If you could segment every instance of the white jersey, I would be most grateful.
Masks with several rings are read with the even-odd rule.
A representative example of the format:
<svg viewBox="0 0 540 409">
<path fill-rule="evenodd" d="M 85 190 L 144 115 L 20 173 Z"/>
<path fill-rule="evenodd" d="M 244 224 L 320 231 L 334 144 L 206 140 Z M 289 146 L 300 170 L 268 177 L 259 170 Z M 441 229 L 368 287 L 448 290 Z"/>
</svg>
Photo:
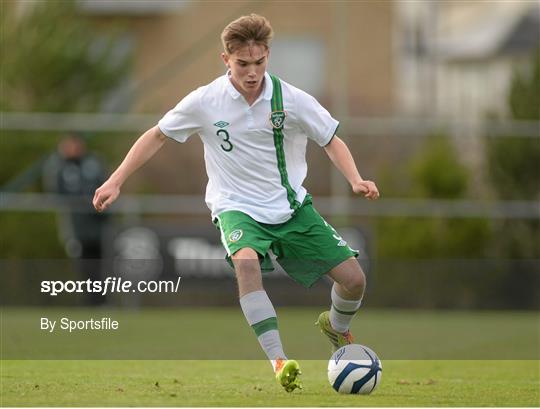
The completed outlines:
<svg viewBox="0 0 540 409">
<path fill-rule="evenodd" d="M 232 84 L 227 74 L 192 92 L 183 99 L 159 121 L 158 125 L 163 134 L 179 142 L 184 142 L 193 134 L 198 133 L 203 141 L 206 169 L 209 180 L 206 191 L 206 202 L 214 218 L 225 211 L 236 210 L 246 213 L 258 222 L 269 224 L 278 224 L 288 221 L 294 212 L 290 199 L 291 193 L 298 203 L 302 203 L 306 195 L 306 190 L 302 185 L 307 173 L 307 166 L 305 158 L 307 138 L 314 140 L 320 146 L 328 145 L 339 124 L 312 96 L 281 80 L 283 107 L 286 114 L 283 126 L 283 143 L 276 146 L 274 138 L 274 127 L 270 121 L 273 84 L 269 74 L 265 73 L 264 88 L 259 98 L 250 106 Z M 288 199 L 287 183 L 290 187 Z"/>
</svg>

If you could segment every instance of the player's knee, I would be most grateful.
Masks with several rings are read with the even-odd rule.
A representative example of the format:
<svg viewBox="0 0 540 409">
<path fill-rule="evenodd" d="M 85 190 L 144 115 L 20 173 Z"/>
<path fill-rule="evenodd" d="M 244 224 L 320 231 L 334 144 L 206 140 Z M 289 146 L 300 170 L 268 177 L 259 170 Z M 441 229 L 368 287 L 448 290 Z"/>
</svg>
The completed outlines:
<svg viewBox="0 0 540 409">
<path fill-rule="evenodd" d="M 235 259 L 234 262 L 235 270 L 237 277 L 252 276 L 260 273 L 260 268 L 258 260 L 250 259 Z"/>
<path fill-rule="evenodd" d="M 258 260 L 241 259 L 235 261 L 235 273 L 240 297 L 251 292 L 261 290 L 263 289 L 261 272 Z"/>
<path fill-rule="evenodd" d="M 363 292 L 366 286 L 366 277 L 362 269 L 359 269 L 359 273 L 357 274 L 355 279 L 356 281 L 355 283 L 358 288 L 359 289 Z"/>
<path fill-rule="evenodd" d="M 240 250 L 232 256 L 233 263 L 235 268 L 235 272 L 238 279 L 242 279 L 246 277 L 252 277 L 255 275 L 260 275 L 260 268 L 259 261 L 257 253 L 253 250 L 249 248 L 245 248 Z"/>
<path fill-rule="evenodd" d="M 361 294 L 364 292 L 366 284 L 366 278 L 364 273 L 361 268 L 357 268 L 359 269 L 352 274 L 351 274 L 347 283 L 347 289 L 350 293 L 357 294 Z"/>
</svg>

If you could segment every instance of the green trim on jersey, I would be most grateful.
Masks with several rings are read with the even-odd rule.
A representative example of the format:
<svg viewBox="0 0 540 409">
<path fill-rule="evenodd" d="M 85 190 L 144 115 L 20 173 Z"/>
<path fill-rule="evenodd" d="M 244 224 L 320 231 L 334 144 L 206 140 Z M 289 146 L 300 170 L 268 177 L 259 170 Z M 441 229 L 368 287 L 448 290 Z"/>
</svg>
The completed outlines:
<svg viewBox="0 0 540 409">
<path fill-rule="evenodd" d="M 276 150 L 277 161 L 281 179 L 282 186 L 286 189 L 288 201 L 291 209 L 295 211 L 299 209 L 301 205 L 296 199 L 296 193 L 289 183 L 288 175 L 286 165 L 285 154 L 283 146 L 284 135 L 283 134 L 283 122 L 280 127 L 273 126 L 274 143 Z M 283 112 L 283 104 L 281 83 L 278 77 L 270 74 L 270 78 L 272 79 L 273 87 L 273 92 L 271 102 L 271 108 L 272 114 L 276 112 Z"/>
</svg>

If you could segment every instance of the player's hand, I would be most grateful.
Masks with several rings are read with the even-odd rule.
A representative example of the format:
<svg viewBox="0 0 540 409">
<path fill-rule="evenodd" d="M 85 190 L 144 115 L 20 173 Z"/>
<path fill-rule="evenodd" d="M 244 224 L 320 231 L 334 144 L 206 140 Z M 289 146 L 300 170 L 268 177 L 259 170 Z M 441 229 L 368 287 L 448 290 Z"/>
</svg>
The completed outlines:
<svg viewBox="0 0 540 409">
<path fill-rule="evenodd" d="M 374 182 L 368 180 L 364 180 L 353 184 L 352 188 L 355 194 L 363 194 L 365 198 L 371 200 L 375 200 L 379 198 L 379 192 L 377 187 Z"/>
<path fill-rule="evenodd" d="M 101 212 L 105 210 L 116 200 L 120 193 L 120 189 L 119 185 L 109 180 L 108 179 L 105 183 L 96 190 L 93 200 L 93 205 L 98 212 Z"/>
</svg>

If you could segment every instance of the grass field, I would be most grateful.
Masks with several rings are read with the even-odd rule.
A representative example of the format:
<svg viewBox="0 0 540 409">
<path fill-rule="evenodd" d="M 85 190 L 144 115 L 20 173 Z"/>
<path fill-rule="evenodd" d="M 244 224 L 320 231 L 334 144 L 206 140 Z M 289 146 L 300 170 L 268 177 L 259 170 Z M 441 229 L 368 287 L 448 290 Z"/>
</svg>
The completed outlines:
<svg viewBox="0 0 540 409">
<path fill-rule="evenodd" d="M 345 396 L 336 394 L 326 380 L 326 366 L 329 355 L 327 343 L 312 325 L 319 310 L 302 308 L 277 309 L 286 351 L 301 363 L 304 389 L 287 395 L 274 381 L 269 362 L 263 360 L 254 337 L 237 308 L 203 309 L 144 310 L 137 313 L 105 310 L 11 309 L 2 308 L 1 406 L 414 406 L 540 406 L 540 382 L 538 314 L 511 312 L 458 312 L 365 310 L 355 321 L 353 330 L 360 342 L 370 346 L 378 353 L 383 363 L 382 383 L 371 396 Z M 65 315 L 81 319 L 93 316 L 112 316 L 120 321 L 124 332 L 91 334 L 45 333 L 38 328 L 40 316 L 59 317 Z"/>
<path fill-rule="evenodd" d="M 272 377 L 269 364 L 265 361 L 4 361 L 2 371 L 2 406 L 314 406 L 538 406 L 540 402 L 538 374 L 538 361 L 385 361 L 382 382 L 376 391 L 370 396 L 339 395 L 332 390 L 326 379 L 326 361 L 302 361 L 304 390 L 288 394 L 279 387 Z"/>
<path fill-rule="evenodd" d="M 206 308 L 181 307 L 166 309 L 121 310 L 117 309 L 49 308 L 1 309 L 2 334 L 2 359 L 79 359 L 220 360 L 256 360 L 265 358 L 238 307 Z M 373 348 L 383 360 L 519 360 L 540 359 L 539 341 L 540 337 L 538 313 L 533 312 L 497 311 L 435 311 L 413 310 L 377 310 L 363 309 L 354 320 L 351 328 L 358 341 Z M 326 340 L 313 324 L 322 308 L 277 308 L 279 327 L 287 355 L 304 360 L 325 360 L 329 358 L 329 348 Z M 90 318 L 111 317 L 120 323 L 119 329 L 114 331 L 85 331 L 69 332 L 56 330 L 52 333 L 40 329 L 40 317 L 59 320 L 64 316 L 74 320 L 86 320 Z"/>
</svg>

